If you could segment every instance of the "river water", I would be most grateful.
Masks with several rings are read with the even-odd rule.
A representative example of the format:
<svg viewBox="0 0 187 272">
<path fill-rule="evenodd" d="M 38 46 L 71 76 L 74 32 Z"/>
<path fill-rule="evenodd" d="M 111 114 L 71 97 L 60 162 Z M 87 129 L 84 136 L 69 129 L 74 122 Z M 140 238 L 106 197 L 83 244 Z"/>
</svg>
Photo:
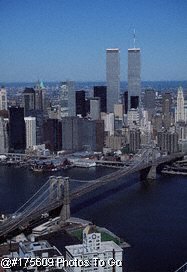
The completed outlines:
<svg viewBox="0 0 187 272">
<path fill-rule="evenodd" d="M 159 176 L 156 182 L 148 187 L 143 186 L 139 181 L 138 173 L 113 182 L 101 189 L 98 189 L 72 204 L 72 215 L 93 221 L 97 225 L 105 227 L 112 231 L 129 243 L 131 247 L 124 250 L 124 271 L 135 272 L 165 272 L 174 271 L 180 266 L 187 261 L 187 177 L 171 176 Z M 2 166 L 0 169 L 0 212 L 12 213 L 20 206 L 47 181 L 49 174 L 34 174 L 26 169 L 7 167 Z M 104 168 L 78 169 L 75 168 L 63 171 L 57 175 L 69 176 L 74 179 L 93 179 L 109 173 L 114 170 Z M 78 182 L 72 182 L 71 188 L 81 185 Z"/>
</svg>

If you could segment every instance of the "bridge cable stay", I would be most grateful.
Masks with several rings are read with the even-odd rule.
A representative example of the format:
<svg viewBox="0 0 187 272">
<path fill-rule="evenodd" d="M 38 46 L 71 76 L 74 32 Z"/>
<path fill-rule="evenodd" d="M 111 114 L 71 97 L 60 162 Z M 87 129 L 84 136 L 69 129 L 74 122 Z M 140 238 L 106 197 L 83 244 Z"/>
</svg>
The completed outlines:
<svg viewBox="0 0 187 272">
<path fill-rule="evenodd" d="M 19 221 L 19 223 L 21 218 L 25 218 L 26 215 L 27 217 L 27 213 L 34 208 L 31 206 L 35 205 L 35 204 L 39 199 L 39 198 L 43 197 L 46 193 L 46 191 L 44 191 L 40 197 L 39 197 L 27 207 L 26 208 L 22 213 L 23 214 L 21 214 L 14 218 L 9 218 L 11 219 L 7 221 L 7 220 L 0 226 L 0 230 L 2 230 L 3 227 L 3 230 L 6 226 L 6 230 L 7 229 L 9 225 L 14 224 L 12 225 L 17 224 L 18 220 Z M 45 199 L 46 201 L 46 198 Z"/>
<path fill-rule="evenodd" d="M 99 178 L 95 180 L 91 180 L 93 181 L 91 185 L 90 183 L 92 182 L 87 182 L 90 184 L 86 184 L 86 185 L 76 189 L 71 193 L 70 198 L 73 199 L 78 195 L 85 190 L 92 190 L 97 188 L 97 183 L 99 187 L 99 183 L 100 184 L 104 183 L 109 182 L 117 178 L 119 178 L 123 175 L 129 173 L 130 173 L 136 168 L 143 163 L 141 162 L 143 161 L 137 161 L 136 164 L 135 164 L 129 168 L 121 169 L 112 173 Z"/>
<path fill-rule="evenodd" d="M 23 215 L 26 211 L 27 213 L 27 210 L 30 211 L 28 210 L 36 207 L 33 207 L 36 203 L 37 204 L 38 201 L 40 203 L 38 204 L 40 207 L 41 203 L 42 203 L 47 200 L 48 200 L 50 189 L 50 187 L 49 187 L 40 195 L 32 202 L 30 204 L 23 212 Z M 39 201 L 42 200 L 42 202 Z M 37 207 L 39 206 L 35 206 Z"/>
<path fill-rule="evenodd" d="M 48 181 L 41 186 L 43 187 L 40 187 L 40 188 L 35 194 L 30 197 L 30 199 L 29 199 L 20 207 L 18 209 L 14 214 L 18 213 L 21 209 L 25 207 L 27 204 L 28 203 L 38 194 L 39 194 L 39 193 L 43 188 L 49 184 L 49 178 Z"/>
<path fill-rule="evenodd" d="M 14 213 L 12 216 L 17 216 L 17 214 L 21 212 L 19 211 L 25 207 L 25 209 L 28 209 L 29 206 L 26 207 L 26 206 L 30 201 L 31 203 L 28 205 L 32 205 L 32 203 L 31 200 L 35 198 L 34 197 L 38 194 L 39 194 L 39 192 L 50 182 L 48 181 L 32 196 L 26 203 L 25 203 L 15 212 Z M 4 227 L 11 223 L 12 221 L 16 221 L 14 220 L 16 219 L 11 217 L 9 218 L 4 222 L 0 225 L 0 229 L 1 231 L 2 227 Z"/>
<path fill-rule="evenodd" d="M 13 218 L 10 223 L 9 221 L 9 226 L 6 226 L 6 229 L 3 231 L 2 229 L 0 232 L 1 233 L 3 232 L 3 234 L 7 233 L 13 229 L 25 220 L 30 215 L 35 211 L 37 211 L 37 209 L 45 203 L 48 198 L 49 194 L 44 198 L 43 197 L 46 193 L 49 193 L 49 188 L 43 192 L 39 197 L 26 208 L 22 214 L 20 218 L 19 216 L 16 221 Z M 38 202 L 42 197 L 43 199 L 43 200 L 38 203 L 35 207 L 31 207 Z"/>
</svg>

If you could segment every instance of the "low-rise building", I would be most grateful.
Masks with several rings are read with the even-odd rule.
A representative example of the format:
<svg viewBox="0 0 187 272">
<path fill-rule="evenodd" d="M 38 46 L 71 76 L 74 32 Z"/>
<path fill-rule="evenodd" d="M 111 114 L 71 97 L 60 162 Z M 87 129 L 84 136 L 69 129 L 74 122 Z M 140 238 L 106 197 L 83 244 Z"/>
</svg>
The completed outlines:
<svg viewBox="0 0 187 272">
<path fill-rule="evenodd" d="M 94 225 L 88 225 L 83 231 L 83 244 L 76 245 L 66 246 L 66 258 L 67 262 L 70 261 L 75 260 L 78 265 L 72 266 L 74 267 L 67 266 L 65 269 L 66 272 L 80 272 L 82 271 L 87 272 L 100 271 L 98 272 L 105 271 L 111 272 L 115 271 L 118 272 L 122 272 L 122 252 L 123 252 L 122 248 L 117 245 L 114 241 L 110 241 L 102 242 L 101 239 L 101 234 L 96 231 Z"/>
</svg>

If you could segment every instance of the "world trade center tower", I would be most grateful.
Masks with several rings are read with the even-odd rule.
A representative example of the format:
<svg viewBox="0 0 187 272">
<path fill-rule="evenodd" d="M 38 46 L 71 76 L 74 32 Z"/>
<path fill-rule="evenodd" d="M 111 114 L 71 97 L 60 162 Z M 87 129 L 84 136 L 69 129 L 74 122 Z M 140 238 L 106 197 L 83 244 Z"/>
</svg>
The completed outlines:
<svg viewBox="0 0 187 272">
<path fill-rule="evenodd" d="M 114 112 L 114 104 L 118 104 L 119 103 L 120 89 L 120 65 L 119 50 L 118 48 L 114 48 L 112 49 L 106 49 L 106 70 L 107 90 L 107 112 Z"/>
<path fill-rule="evenodd" d="M 133 109 L 131 108 L 135 109 L 139 108 L 140 104 L 141 92 L 141 77 L 140 75 L 141 71 L 140 52 L 140 48 L 131 48 L 133 49 L 128 49 L 128 110 Z"/>
</svg>

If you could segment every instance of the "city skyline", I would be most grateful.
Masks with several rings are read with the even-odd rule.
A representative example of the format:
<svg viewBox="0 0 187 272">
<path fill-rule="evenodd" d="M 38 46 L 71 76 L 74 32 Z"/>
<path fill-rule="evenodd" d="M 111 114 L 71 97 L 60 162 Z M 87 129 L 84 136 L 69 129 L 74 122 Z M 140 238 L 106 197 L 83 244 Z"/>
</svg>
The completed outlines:
<svg viewBox="0 0 187 272">
<path fill-rule="evenodd" d="M 142 80 L 185 80 L 187 67 L 186 55 L 187 41 L 187 20 L 185 13 L 187 9 L 187 5 L 186 1 L 158 1 L 153 3 L 149 1 L 132 1 L 128 2 L 122 1 L 94 1 L 94 4 L 84 0 L 80 2 L 75 0 L 69 1 L 24 1 L 20 0 L 16 1 L 6 1 L 2 0 L 0 3 L 1 13 L 0 34 L 1 32 L 0 53 L 0 57 L 3 64 L 0 69 L 0 81 L 7 82 L 12 82 L 25 81 L 32 82 L 42 78 L 45 81 L 57 81 L 66 79 L 78 81 L 106 81 L 105 68 L 106 59 L 105 54 L 106 48 L 119 48 L 121 53 L 120 61 L 121 71 L 121 80 L 127 80 L 127 60 L 128 48 L 133 48 L 133 30 L 136 29 L 136 47 L 141 47 L 142 57 Z"/>
</svg>

